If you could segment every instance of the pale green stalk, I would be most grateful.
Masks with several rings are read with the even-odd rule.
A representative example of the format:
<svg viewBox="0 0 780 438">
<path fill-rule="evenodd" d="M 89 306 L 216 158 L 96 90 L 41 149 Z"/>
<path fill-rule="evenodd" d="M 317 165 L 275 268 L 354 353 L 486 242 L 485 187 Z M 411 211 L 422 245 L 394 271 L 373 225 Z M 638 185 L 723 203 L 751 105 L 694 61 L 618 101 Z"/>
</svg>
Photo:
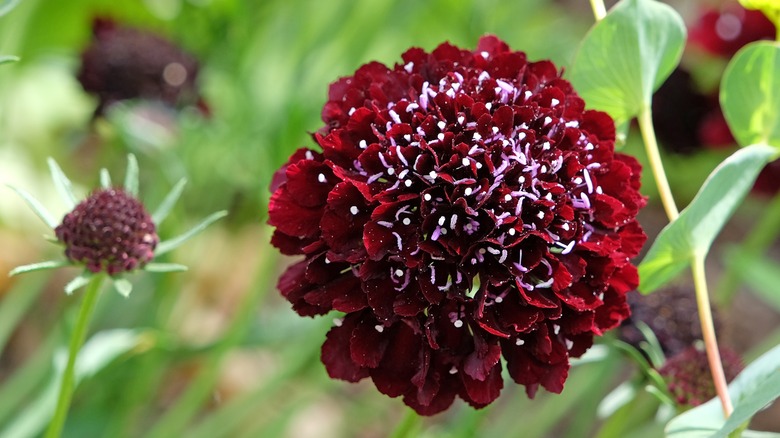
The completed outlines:
<svg viewBox="0 0 780 438">
<path fill-rule="evenodd" d="M 90 319 L 95 309 L 104 276 L 103 274 L 98 274 L 91 279 L 87 285 L 82 303 L 70 341 L 67 362 L 62 376 L 56 409 L 45 435 L 46 438 L 58 438 L 62 432 L 71 402 L 75 385 L 75 367 L 77 356 L 85 340 Z"/>
</svg>

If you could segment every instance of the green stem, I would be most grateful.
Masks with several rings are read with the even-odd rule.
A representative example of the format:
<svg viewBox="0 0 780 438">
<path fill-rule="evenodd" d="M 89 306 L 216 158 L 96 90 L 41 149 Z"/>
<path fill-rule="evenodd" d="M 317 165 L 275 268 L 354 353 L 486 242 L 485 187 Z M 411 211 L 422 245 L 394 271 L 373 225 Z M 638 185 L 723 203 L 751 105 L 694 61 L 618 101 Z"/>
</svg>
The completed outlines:
<svg viewBox="0 0 780 438">
<path fill-rule="evenodd" d="M 45 435 L 46 438 L 56 438 L 61 435 L 71 402 L 76 381 L 75 377 L 75 365 L 79 351 L 85 340 L 90 319 L 96 306 L 104 276 L 103 274 L 97 274 L 88 283 L 86 289 L 73 333 L 70 340 L 67 364 L 63 373 L 55 413 Z"/>
<path fill-rule="evenodd" d="M 679 212 L 675 203 L 664 169 L 660 155 L 652 121 L 651 109 L 648 105 L 639 113 L 638 120 L 641 134 L 644 142 L 648 160 L 656 182 L 657 188 L 665 211 L 670 221 L 674 220 L 679 216 Z"/>
<path fill-rule="evenodd" d="M 729 416 L 733 410 L 721 361 L 715 332 L 714 328 L 704 267 L 704 254 L 694 254 L 691 267 L 694 280 L 695 293 L 700 321 L 711 373 L 716 390 L 721 402 L 725 416 Z M 662 163 L 652 121 L 650 105 L 647 105 L 640 113 L 638 117 L 639 125 L 649 161 L 663 206 L 670 221 L 674 221 L 680 216 L 670 188 Z"/>
<path fill-rule="evenodd" d="M 695 288 L 696 298 L 707 356 L 716 392 L 720 400 L 724 413 L 726 417 L 730 416 L 733 411 L 733 407 L 728 392 L 728 385 L 724 373 L 715 332 L 708 294 L 705 271 L 704 256 L 696 253 L 692 262 L 692 270 Z"/>
<path fill-rule="evenodd" d="M 766 210 L 756 225 L 752 227 L 750 232 L 743 242 L 739 246 L 739 252 L 747 256 L 760 256 L 772 245 L 780 232 L 780 194 L 774 196 Z M 724 305 L 730 303 L 740 282 L 740 271 L 736 268 L 737 264 L 733 263 L 727 264 L 726 271 L 720 280 L 716 295 L 717 302 Z"/>
<path fill-rule="evenodd" d="M 591 5 L 593 12 L 596 21 L 600 21 L 602 19 L 606 16 L 606 10 L 605 5 L 603 0 L 590 0 Z"/>
<path fill-rule="evenodd" d="M 406 409 L 405 415 L 398 424 L 389 437 L 392 438 L 407 438 L 418 435 L 417 430 L 420 424 L 420 416 L 416 412 L 411 409 Z"/>
</svg>

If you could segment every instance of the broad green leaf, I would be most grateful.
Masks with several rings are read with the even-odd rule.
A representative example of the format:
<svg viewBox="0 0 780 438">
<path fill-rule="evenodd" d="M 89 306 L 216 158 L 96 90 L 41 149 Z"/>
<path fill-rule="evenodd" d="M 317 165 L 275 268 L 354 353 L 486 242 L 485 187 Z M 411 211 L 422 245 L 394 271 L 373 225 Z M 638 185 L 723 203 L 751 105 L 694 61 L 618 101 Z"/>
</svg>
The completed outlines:
<svg viewBox="0 0 780 438">
<path fill-rule="evenodd" d="M 56 189 L 69 209 L 73 209 L 78 203 L 77 199 L 73 191 L 72 184 L 65 174 L 53 158 L 48 158 L 47 160 L 52 178 Z"/>
<path fill-rule="evenodd" d="M 715 398 L 672 419 L 667 426 L 666 431 L 667 437 L 676 438 L 726 438 L 732 432 L 736 430 L 758 412 L 780 396 L 780 346 L 776 346 L 749 365 L 739 374 L 729 386 L 729 393 L 734 405 L 734 411 L 727 421 L 723 414 L 719 399 Z M 780 435 L 751 431 L 744 431 L 741 437 L 776 437 Z"/>
<path fill-rule="evenodd" d="M 77 358 L 75 368 L 75 378 L 77 383 L 103 369 L 118 357 L 133 350 L 140 345 L 148 341 L 148 335 L 135 330 L 117 329 L 98 333 L 85 343 Z M 66 351 L 61 350 L 59 355 L 55 356 L 55 374 L 37 398 L 30 403 L 26 407 L 13 421 L 0 431 L 0 438 L 31 438 L 39 435 L 42 430 L 50 420 L 55 410 L 59 388 L 67 357 Z"/>
<path fill-rule="evenodd" d="M 759 41 L 748 45 L 742 48 L 729 63 L 724 73 L 720 90 L 720 100 L 724 115 L 732 132 L 741 146 L 761 143 L 780 148 L 780 74 L 780 42 Z"/>
<path fill-rule="evenodd" d="M 683 210 L 677 219 L 666 226 L 658 236 L 639 266 L 640 288 L 641 293 L 649 293 L 663 285 L 688 266 L 695 254 L 705 256 L 715 238 L 749 191 L 761 169 L 778 154 L 777 150 L 767 145 L 757 144 L 739 150 L 725 160 L 713 171 L 689 206 Z"/>
<path fill-rule="evenodd" d="M 138 162 L 134 154 L 128 154 L 128 160 L 124 184 L 124 187 L 127 192 L 133 196 L 138 196 L 139 178 L 139 169 Z"/>
<path fill-rule="evenodd" d="M 575 57 L 571 70 L 570 79 L 575 88 L 590 108 L 607 112 L 614 118 L 617 126 L 627 122 L 645 108 L 649 107 L 653 93 L 677 66 L 685 43 L 686 33 L 684 22 L 677 12 L 669 6 L 654 0 L 622 0 L 613 7 L 605 18 L 594 25 L 584 40 Z"/>
<path fill-rule="evenodd" d="M 172 239 L 160 242 L 155 251 L 155 255 L 160 255 L 168 252 L 176 248 L 182 244 L 187 240 L 202 231 L 214 222 L 227 215 L 227 211 L 222 210 L 214 213 L 210 215 L 200 223 L 188 231 Z"/>
</svg>

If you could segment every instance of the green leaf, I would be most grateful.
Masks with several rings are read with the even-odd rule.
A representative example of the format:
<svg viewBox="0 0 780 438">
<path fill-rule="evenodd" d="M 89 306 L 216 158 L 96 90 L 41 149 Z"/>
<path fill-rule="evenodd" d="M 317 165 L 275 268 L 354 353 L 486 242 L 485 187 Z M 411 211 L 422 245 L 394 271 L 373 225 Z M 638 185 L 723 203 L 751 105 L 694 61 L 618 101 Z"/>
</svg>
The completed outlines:
<svg viewBox="0 0 780 438">
<path fill-rule="evenodd" d="M 71 265 L 70 262 L 66 261 L 59 260 L 57 261 L 48 261 L 42 262 L 19 266 L 15 268 L 10 271 L 9 276 L 12 276 L 24 273 L 36 271 L 41 270 L 52 269 Z"/>
<path fill-rule="evenodd" d="M 138 196 L 139 178 L 139 169 L 138 162 L 134 154 L 128 154 L 128 161 L 125 178 L 124 185 L 125 190 L 131 195 L 136 197 Z"/>
<path fill-rule="evenodd" d="M 0 64 L 12 63 L 13 62 L 17 62 L 21 59 L 19 57 L 10 55 L 0 55 Z"/>
<path fill-rule="evenodd" d="M 729 386 L 729 393 L 734 405 L 734 411 L 727 421 L 723 414 L 719 399 L 715 398 L 672 419 L 667 426 L 666 431 L 667 437 L 678 438 L 694 438 L 698 437 L 725 438 L 732 432 L 736 430 L 758 412 L 780 396 L 780 346 L 776 346 L 749 365 L 739 374 Z M 751 431 L 744 431 L 742 437 L 779 436 L 778 434 L 768 434 Z"/>
<path fill-rule="evenodd" d="M 761 143 L 780 148 L 780 99 L 780 46 L 779 42 L 760 41 L 744 46 L 730 61 L 723 75 L 720 92 L 720 99 L 724 114 L 731 130 L 741 146 Z"/>
<path fill-rule="evenodd" d="M 69 209 L 73 209 L 77 204 L 78 202 L 73 190 L 71 181 L 67 177 L 54 159 L 48 158 L 47 160 L 52 178 L 56 189 Z"/>
<path fill-rule="evenodd" d="M 164 200 L 152 215 L 153 222 L 158 226 L 168 215 L 180 196 L 186 184 L 186 178 L 181 178 L 166 196 Z"/>
<path fill-rule="evenodd" d="M 66 294 L 70 295 L 76 290 L 88 284 L 92 277 L 92 272 L 86 271 L 81 274 L 72 280 L 65 286 L 65 290 Z"/>
<path fill-rule="evenodd" d="M 41 203 L 25 190 L 9 185 L 8 187 L 15 191 L 44 223 L 52 229 L 56 228 L 58 223 Z"/>
<path fill-rule="evenodd" d="M 652 94 L 677 66 L 685 43 L 686 33 L 684 22 L 677 12 L 669 6 L 653 0 L 622 0 L 613 7 L 604 19 L 595 24 L 586 37 L 576 55 L 570 73 L 570 79 L 578 93 L 586 102 L 589 108 L 605 111 L 615 119 L 616 125 L 621 125 L 637 115 L 642 109 L 650 106 Z"/>
<path fill-rule="evenodd" d="M 189 270 L 186 265 L 171 263 L 149 263 L 142 269 L 148 272 L 162 273 L 173 272 L 181 272 Z"/>
<path fill-rule="evenodd" d="M 168 252 L 176 248 L 182 244 L 187 240 L 202 231 L 214 222 L 227 215 L 228 211 L 219 211 L 212 214 L 205 219 L 199 224 L 183 234 L 169 240 L 159 243 L 155 251 L 155 255 L 160 255 Z"/>
<path fill-rule="evenodd" d="M 117 292 L 125 298 L 129 297 L 129 296 L 132 291 L 133 287 L 132 283 L 128 280 L 123 278 L 114 278 L 113 281 L 113 285 Z"/>
<path fill-rule="evenodd" d="M 102 188 L 107 189 L 111 188 L 112 183 L 111 182 L 111 178 L 109 173 L 107 169 L 103 168 L 100 171 L 100 183 Z"/>
<path fill-rule="evenodd" d="M 721 163 L 710 175 L 696 196 L 687 208 L 683 210 L 678 218 L 666 226 L 657 237 L 647 254 L 639 265 L 640 289 L 641 293 L 649 293 L 665 284 L 690 264 L 694 254 L 705 256 L 715 238 L 752 186 L 758 174 L 765 164 L 777 156 L 777 151 L 770 146 L 757 144 L 739 150 Z"/>
</svg>

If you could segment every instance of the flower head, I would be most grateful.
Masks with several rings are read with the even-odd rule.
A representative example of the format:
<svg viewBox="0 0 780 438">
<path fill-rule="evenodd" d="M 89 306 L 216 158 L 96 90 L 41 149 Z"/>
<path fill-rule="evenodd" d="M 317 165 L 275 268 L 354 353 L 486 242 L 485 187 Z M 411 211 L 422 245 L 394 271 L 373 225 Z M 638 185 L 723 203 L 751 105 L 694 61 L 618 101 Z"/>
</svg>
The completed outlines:
<svg viewBox="0 0 780 438">
<path fill-rule="evenodd" d="M 716 392 L 712 378 L 710 374 L 707 356 L 704 350 L 691 346 L 668 360 L 659 371 L 666 381 L 670 392 L 680 406 L 692 407 L 700 405 L 716 396 Z M 735 378 L 744 367 L 738 354 L 726 348 L 721 348 L 721 358 L 726 378 L 729 382 Z"/>
<path fill-rule="evenodd" d="M 151 32 L 121 26 L 111 20 L 99 18 L 93 22 L 93 31 L 94 39 L 81 55 L 82 63 L 77 78 L 85 90 L 96 95 L 99 99 L 99 105 L 94 114 L 101 115 L 111 105 L 119 101 L 129 99 L 146 99 L 157 100 L 171 106 L 184 106 L 200 103 L 195 80 L 198 72 L 199 66 L 196 59 L 171 42 Z"/>
<path fill-rule="evenodd" d="M 511 377 L 533 397 L 539 386 L 560 393 L 569 370 L 569 358 L 580 356 L 591 346 L 593 337 L 616 326 L 630 314 L 624 294 L 638 284 L 637 271 L 630 263 L 646 239 L 634 216 L 646 201 L 638 194 L 640 165 L 633 158 L 614 153 L 615 123 L 604 113 L 584 110 L 584 103 L 550 61 L 531 62 L 495 37 L 483 37 L 473 52 L 444 43 L 430 53 L 414 48 L 403 54 L 401 63 L 391 68 L 376 62 L 361 66 L 354 75 L 334 82 L 322 113 L 325 126 L 313 136 L 321 150 L 299 149 L 274 177 L 268 222 L 277 228 L 271 242 L 287 255 L 303 254 L 304 259 L 288 268 L 279 281 L 279 289 L 300 315 L 312 316 L 335 310 L 346 313 L 331 329 L 322 348 L 322 359 L 331 377 L 352 381 L 370 377 L 381 392 L 398 397 L 422 415 L 446 410 L 456 396 L 479 408 L 492 402 L 502 389 L 502 355 Z"/>
<path fill-rule="evenodd" d="M 686 349 L 702 338 L 701 326 L 698 317 L 698 311 L 693 290 L 686 287 L 672 286 L 649 295 L 643 295 L 636 293 L 627 294 L 628 302 L 631 307 L 631 316 L 620 329 L 620 337 L 628 343 L 635 346 L 640 346 L 645 339 L 645 335 L 638 326 L 643 323 L 650 329 L 657 340 L 663 354 L 668 357 L 674 356 Z M 714 313 L 715 321 L 719 326 L 718 314 Z"/>
<path fill-rule="evenodd" d="M 98 189 L 65 216 L 61 224 L 55 228 L 55 234 L 58 240 L 64 244 L 66 257 L 73 262 L 86 264 L 87 269 L 95 273 L 103 271 L 111 275 L 134 270 L 143 266 L 153 258 L 155 248 L 159 241 L 155 225 L 142 203 L 120 188 Z"/>
<path fill-rule="evenodd" d="M 138 270 L 165 272 L 186 270 L 186 266 L 169 263 L 153 263 L 153 258 L 174 249 L 215 221 L 226 215 L 225 210 L 213 213 L 192 229 L 172 239 L 161 242 L 156 232 L 157 224 L 165 219 L 180 195 L 186 182 L 184 178 L 177 183 L 156 211 L 150 215 L 136 196 L 138 185 L 138 163 L 133 155 L 129 155 L 124 187 L 113 186 L 108 173 L 104 168 L 101 173 L 101 187 L 77 204 L 71 183 L 53 159 L 48 162 L 54 183 L 63 199 L 72 209 L 58 225 L 42 204 L 24 190 L 12 187 L 47 225 L 54 230 L 56 242 L 64 245 L 66 261 L 49 261 L 20 266 L 11 271 L 11 275 L 66 266 L 84 266 L 84 272 L 66 285 L 65 290 L 68 294 L 87 284 L 94 274 L 107 274 L 112 280 L 117 291 L 126 296 L 132 291 L 132 284 L 122 275 Z"/>
</svg>

